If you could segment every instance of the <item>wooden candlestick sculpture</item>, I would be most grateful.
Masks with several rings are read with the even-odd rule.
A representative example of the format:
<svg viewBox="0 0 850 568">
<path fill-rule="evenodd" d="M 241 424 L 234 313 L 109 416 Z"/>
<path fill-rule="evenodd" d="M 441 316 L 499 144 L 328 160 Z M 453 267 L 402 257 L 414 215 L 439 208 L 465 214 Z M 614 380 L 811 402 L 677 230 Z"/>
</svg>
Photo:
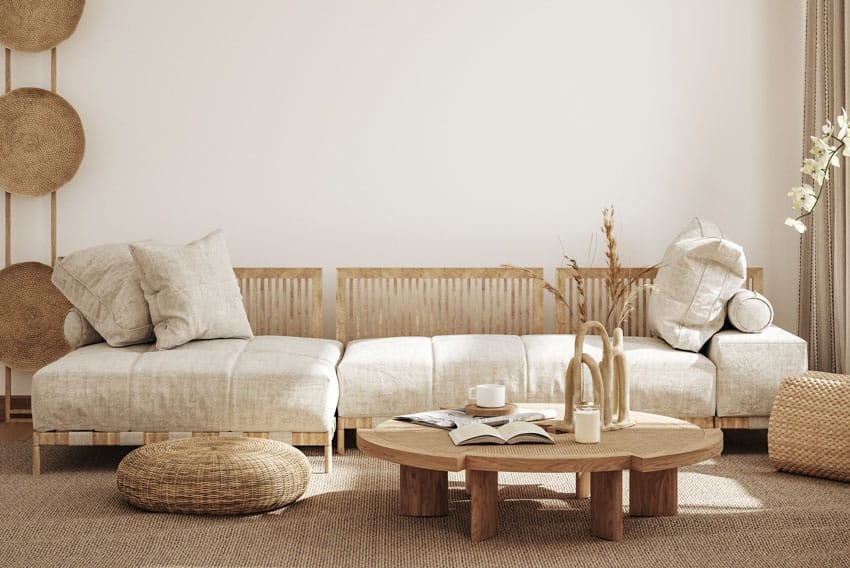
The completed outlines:
<svg viewBox="0 0 850 568">
<path fill-rule="evenodd" d="M 626 428 L 635 425 L 630 416 L 629 373 L 624 351 L 622 329 L 616 327 L 612 341 L 603 325 L 597 321 L 590 321 L 583 324 L 576 336 L 574 355 L 568 366 L 565 379 L 565 408 L 564 421 L 555 424 L 557 430 L 563 432 L 574 432 L 574 404 L 582 402 L 582 365 L 586 365 L 590 371 L 593 384 L 593 400 L 602 409 L 602 431 Z M 602 357 L 599 363 L 583 349 L 585 336 L 594 330 L 598 332 L 602 340 Z"/>
</svg>

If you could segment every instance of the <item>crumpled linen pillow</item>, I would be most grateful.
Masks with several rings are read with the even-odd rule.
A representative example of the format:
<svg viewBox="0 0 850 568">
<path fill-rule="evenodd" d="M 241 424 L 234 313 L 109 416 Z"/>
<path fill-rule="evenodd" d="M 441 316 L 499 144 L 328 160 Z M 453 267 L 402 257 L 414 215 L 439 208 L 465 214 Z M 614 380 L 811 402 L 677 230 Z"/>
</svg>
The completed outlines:
<svg viewBox="0 0 850 568">
<path fill-rule="evenodd" d="M 222 232 L 217 230 L 201 239 L 185 245 L 175 245 L 149 241 L 131 244 L 130 250 L 139 269 L 142 288 L 149 307 L 158 349 L 170 349 L 196 339 L 249 338 L 253 335 L 245 310 L 240 290 Z"/>
<path fill-rule="evenodd" d="M 119 347 L 154 341 L 154 334 L 149 309 L 141 285 L 138 270 L 126 244 L 105 244 L 74 252 L 58 260 L 54 267 L 52 282 L 110 346 Z"/>
<path fill-rule="evenodd" d="M 725 324 L 726 306 L 733 293 L 741 288 L 746 278 L 746 261 L 744 252 L 741 246 L 727 239 L 716 224 L 707 220 L 694 218 L 667 248 L 654 282 L 655 287 L 650 296 L 647 317 L 651 332 L 664 340 L 674 348 L 696 352 Z"/>
<path fill-rule="evenodd" d="M 730 324 L 741 332 L 750 333 L 760 333 L 773 323 L 774 311 L 771 302 L 763 295 L 749 289 L 741 289 L 734 293 L 727 305 L 727 316 Z"/>
</svg>

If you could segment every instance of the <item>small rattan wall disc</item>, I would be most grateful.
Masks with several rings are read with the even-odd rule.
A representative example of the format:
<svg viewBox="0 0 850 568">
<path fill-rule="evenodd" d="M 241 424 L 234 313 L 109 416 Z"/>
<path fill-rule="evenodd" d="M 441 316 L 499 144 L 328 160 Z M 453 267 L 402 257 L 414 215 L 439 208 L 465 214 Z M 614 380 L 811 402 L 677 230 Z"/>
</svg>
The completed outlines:
<svg viewBox="0 0 850 568">
<path fill-rule="evenodd" d="M 85 0 L 0 0 L 0 43 L 12 49 L 30 52 L 40 52 L 54 47 L 69 37 L 75 30 L 82 14 Z"/>
<path fill-rule="evenodd" d="M 26 371 L 35 371 L 70 351 L 63 334 L 63 324 L 65 316 L 71 305 L 65 297 L 51 282 L 53 268 L 37 262 L 16 263 L 0 271 L 0 335 L 0 363 L 17 370 Z"/>
<path fill-rule="evenodd" d="M 61 187 L 75 175 L 83 158 L 85 146 L 85 137 L 81 121 L 77 113 L 65 99 L 49 91 L 37 88 L 20 88 L 0 97 L 0 189 L 19 195 L 36 196 L 49 193 Z"/>
</svg>

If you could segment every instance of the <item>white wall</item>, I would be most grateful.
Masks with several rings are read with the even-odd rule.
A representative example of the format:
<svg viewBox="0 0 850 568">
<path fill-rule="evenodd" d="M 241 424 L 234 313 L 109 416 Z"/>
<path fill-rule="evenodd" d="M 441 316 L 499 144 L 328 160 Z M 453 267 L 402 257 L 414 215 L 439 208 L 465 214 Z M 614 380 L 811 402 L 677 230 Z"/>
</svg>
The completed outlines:
<svg viewBox="0 0 850 568">
<path fill-rule="evenodd" d="M 623 263 L 634 265 L 658 262 L 668 242 L 692 215 L 714 219 L 746 250 L 750 264 L 766 267 L 767 294 L 775 303 L 779 325 L 796 327 L 797 236 L 785 226 L 788 187 L 798 182 L 801 138 L 803 0 L 610 0 L 606 2 L 523 0 L 89 0 L 77 33 L 59 48 L 59 90 L 80 112 L 87 134 L 87 154 L 77 177 L 59 192 L 59 254 L 104 242 L 156 238 L 173 242 L 190 241 L 217 227 L 224 228 L 237 265 L 310 265 L 326 269 L 326 335 L 332 335 L 334 267 L 366 265 L 497 265 L 501 263 L 546 266 L 550 277 L 560 260 L 559 238 L 586 265 L 590 236 L 598 230 L 602 206 L 615 204 Z M 49 199 L 14 199 L 14 260 L 49 259 Z M 14 54 L 13 86 L 49 85 L 49 56 Z M 28 393 L 29 381 L 22 376 L 13 390 Z M 594 264 L 605 262 L 600 249 Z"/>
</svg>

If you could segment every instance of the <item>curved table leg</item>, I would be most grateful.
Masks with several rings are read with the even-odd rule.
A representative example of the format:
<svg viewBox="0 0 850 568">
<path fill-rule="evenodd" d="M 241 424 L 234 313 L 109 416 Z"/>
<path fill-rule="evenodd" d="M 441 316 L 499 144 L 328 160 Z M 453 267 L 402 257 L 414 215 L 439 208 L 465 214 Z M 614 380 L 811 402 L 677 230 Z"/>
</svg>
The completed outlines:
<svg viewBox="0 0 850 568">
<path fill-rule="evenodd" d="M 631 470 L 629 482 L 630 488 L 629 505 L 629 516 L 677 516 L 678 490 L 677 476 L 678 470 L 674 468 L 652 472 L 642 472 Z"/>
<path fill-rule="evenodd" d="M 591 472 L 591 498 L 590 502 L 591 514 L 591 533 L 595 536 L 608 540 L 619 541 L 623 538 L 622 478 L 622 471 Z"/>
<path fill-rule="evenodd" d="M 498 531 L 498 472 L 489 471 L 466 470 L 471 500 L 471 538 L 475 542 L 487 539 L 496 535 Z"/>
<path fill-rule="evenodd" d="M 444 471 L 429 470 L 401 465 L 400 470 L 399 499 L 399 514 L 405 516 L 443 516 L 448 514 L 448 473 Z"/>
</svg>

